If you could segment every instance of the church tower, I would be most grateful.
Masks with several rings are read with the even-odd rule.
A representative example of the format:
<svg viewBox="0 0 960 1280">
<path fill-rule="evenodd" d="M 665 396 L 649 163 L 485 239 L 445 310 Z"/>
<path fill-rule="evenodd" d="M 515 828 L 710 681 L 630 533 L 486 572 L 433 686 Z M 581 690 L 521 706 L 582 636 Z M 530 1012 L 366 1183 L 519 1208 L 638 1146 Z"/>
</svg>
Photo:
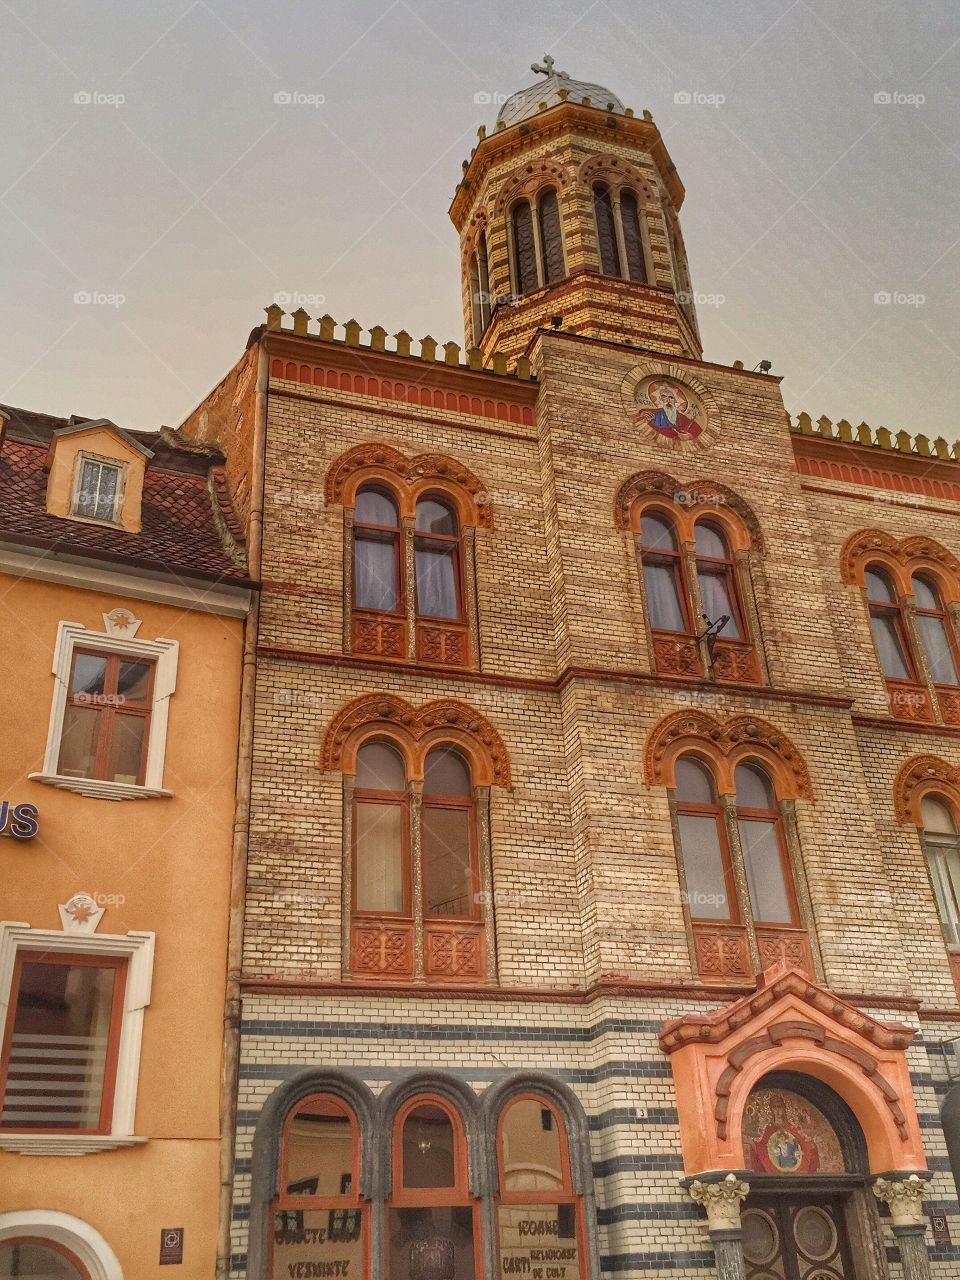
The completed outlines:
<svg viewBox="0 0 960 1280">
<path fill-rule="evenodd" d="M 466 345 L 480 347 L 487 361 L 497 351 L 513 358 L 523 353 L 536 329 L 548 327 L 699 359 L 701 346 L 678 216 L 685 190 L 649 111 L 639 118 L 605 87 L 572 79 L 547 56 L 531 68 L 544 78 L 510 96 L 500 109 L 492 134 L 482 127 L 449 211 L 461 238 L 461 266 Z"/>
</svg>

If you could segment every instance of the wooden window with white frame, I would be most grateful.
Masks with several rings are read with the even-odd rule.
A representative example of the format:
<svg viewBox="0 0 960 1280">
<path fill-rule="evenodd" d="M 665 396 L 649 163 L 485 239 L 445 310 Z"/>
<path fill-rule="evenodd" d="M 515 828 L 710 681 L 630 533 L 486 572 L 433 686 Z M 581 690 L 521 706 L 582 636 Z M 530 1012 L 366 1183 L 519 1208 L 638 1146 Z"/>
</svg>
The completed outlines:
<svg viewBox="0 0 960 1280">
<path fill-rule="evenodd" d="M 115 460 L 101 458 L 80 452 L 76 460 L 71 512 L 74 517 L 112 524 L 118 523 L 122 503 L 125 474 L 125 465 Z"/>
</svg>

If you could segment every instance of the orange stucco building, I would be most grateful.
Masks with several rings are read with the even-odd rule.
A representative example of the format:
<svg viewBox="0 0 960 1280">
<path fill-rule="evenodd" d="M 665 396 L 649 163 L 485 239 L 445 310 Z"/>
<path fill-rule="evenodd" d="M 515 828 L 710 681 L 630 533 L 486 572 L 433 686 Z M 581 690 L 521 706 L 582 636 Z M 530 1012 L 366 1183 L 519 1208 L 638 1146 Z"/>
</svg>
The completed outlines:
<svg viewBox="0 0 960 1280">
<path fill-rule="evenodd" d="M 117 1280 L 159 1274 L 163 1250 L 184 1280 L 209 1280 L 215 1268 L 220 1181 L 223 1030 L 244 632 L 251 594 L 240 532 L 222 485 L 222 458 L 212 449 L 189 448 L 170 431 L 157 436 L 125 432 L 105 420 L 62 419 L 0 407 L 0 650 L 4 654 L 2 752 L 0 759 L 0 1025 L 2 1029 L 0 1147 L 0 1275 Z"/>
</svg>

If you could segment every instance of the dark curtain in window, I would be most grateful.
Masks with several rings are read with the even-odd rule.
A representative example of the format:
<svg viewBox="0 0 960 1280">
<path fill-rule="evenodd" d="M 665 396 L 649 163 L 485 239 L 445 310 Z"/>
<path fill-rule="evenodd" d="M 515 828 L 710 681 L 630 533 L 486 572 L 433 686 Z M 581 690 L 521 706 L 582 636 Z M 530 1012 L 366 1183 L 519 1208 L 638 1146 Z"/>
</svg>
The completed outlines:
<svg viewBox="0 0 960 1280">
<path fill-rule="evenodd" d="M 621 216 L 627 263 L 627 275 L 632 282 L 646 283 L 647 279 L 640 223 L 640 213 L 637 198 L 633 191 L 623 190 L 620 197 Z"/>
<path fill-rule="evenodd" d="M 517 280 L 517 288 L 520 293 L 528 293 L 536 290 L 539 286 L 531 210 L 528 202 L 522 201 L 515 206 L 512 215 L 514 246 Z"/>
<path fill-rule="evenodd" d="M 600 261 L 603 274 L 611 276 L 621 276 L 621 271 L 616 232 L 614 212 L 609 188 L 598 183 L 593 189 Z"/>
<path fill-rule="evenodd" d="M 564 274 L 564 267 L 558 198 L 556 190 L 550 189 L 541 194 L 538 207 L 545 284 L 550 285 L 560 280 Z"/>
</svg>

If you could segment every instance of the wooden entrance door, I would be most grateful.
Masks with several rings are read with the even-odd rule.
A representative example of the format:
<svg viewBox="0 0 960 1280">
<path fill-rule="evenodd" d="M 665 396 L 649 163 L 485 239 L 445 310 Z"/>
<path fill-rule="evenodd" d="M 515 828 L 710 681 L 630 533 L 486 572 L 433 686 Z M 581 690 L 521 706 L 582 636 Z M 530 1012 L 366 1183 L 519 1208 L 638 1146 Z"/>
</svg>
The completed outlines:
<svg viewBox="0 0 960 1280">
<path fill-rule="evenodd" d="M 742 1214 L 747 1280 L 856 1280 L 847 1233 L 842 1199 L 817 1196 L 803 1197 L 772 1196 L 751 1198 Z"/>
</svg>

